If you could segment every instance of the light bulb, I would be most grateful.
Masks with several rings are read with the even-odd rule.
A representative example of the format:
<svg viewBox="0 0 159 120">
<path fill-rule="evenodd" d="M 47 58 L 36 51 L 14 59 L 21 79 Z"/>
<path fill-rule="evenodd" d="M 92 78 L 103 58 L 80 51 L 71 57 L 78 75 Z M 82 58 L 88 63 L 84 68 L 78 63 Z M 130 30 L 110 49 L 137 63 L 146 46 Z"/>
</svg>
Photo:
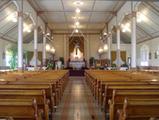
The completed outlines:
<svg viewBox="0 0 159 120">
<path fill-rule="evenodd" d="M 108 49 L 108 45 L 106 43 L 104 46 L 104 51 L 107 51 Z"/>
<path fill-rule="evenodd" d="M 77 26 L 80 24 L 78 21 L 74 24 Z"/>
<path fill-rule="evenodd" d="M 74 31 L 77 33 L 80 31 L 77 29 Z"/>
<path fill-rule="evenodd" d="M 106 31 L 105 33 L 104 31 L 104 35 L 107 35 Z"/>
<path fill-rule="evenodd" d="M 32 31 L 29 29 L 26 31 L 29 33 Z"/>
<path fill-rule="evenodd" d="M 50 51 L 50 47 L 51 48 L 49 44 L 47 44 L 46 47 L 46 51 Z"/>
<path fill-rule="evenodd" d="M 54 54 L 55 52 L 55 50 L 53 46 L 50 51 Z"/>
<path fill-rule="evenodd" d="M 51 34 L 49 33 L 45 34 L 48 36 Z"/>
<path fill-rule="evenodd" d="M 101 48 L 99 48 L 98 52 L 101 53 L 103 52 L 103 49 Z"/>
<path fill-rule="evenodd" d="M 78 8 L 76 8 L 76 13 L 80 13 L 80 9 Z"/>
<path fill-rule="evenodd" d="M 79 0 L 77 2 L 76 0 L 73 4 L 77 6 L 79 6 L 83 5 L 83 2 Z"/>
</svg>

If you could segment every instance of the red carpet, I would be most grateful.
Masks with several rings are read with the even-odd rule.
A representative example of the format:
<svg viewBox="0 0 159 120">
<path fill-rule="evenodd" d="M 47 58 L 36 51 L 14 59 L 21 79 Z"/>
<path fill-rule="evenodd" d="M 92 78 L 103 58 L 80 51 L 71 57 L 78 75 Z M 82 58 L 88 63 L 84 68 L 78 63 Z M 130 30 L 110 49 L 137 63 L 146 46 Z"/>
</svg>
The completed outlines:
<svg viewBox="0 0 159 120">
<path fill-rule="evenodd" d="M 70 76 L 84 76 L 84 74 L 85 70 L 69 70 L 70 74 Z"/>
</svg>

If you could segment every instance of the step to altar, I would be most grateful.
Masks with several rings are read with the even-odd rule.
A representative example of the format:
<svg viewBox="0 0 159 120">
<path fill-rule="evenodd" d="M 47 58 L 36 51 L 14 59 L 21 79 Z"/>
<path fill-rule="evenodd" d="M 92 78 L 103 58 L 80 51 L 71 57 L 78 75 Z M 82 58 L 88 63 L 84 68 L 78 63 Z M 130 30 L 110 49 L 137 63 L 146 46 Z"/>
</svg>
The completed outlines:
<svg viewBox="0 0 159 120">
<path fill-rule="evenodd" d="M 85 69 L 84 71 L 84 69 L 82 70 L 69 70 L 70 77 L 71 76 L 84 76 Z"/>
</svg>

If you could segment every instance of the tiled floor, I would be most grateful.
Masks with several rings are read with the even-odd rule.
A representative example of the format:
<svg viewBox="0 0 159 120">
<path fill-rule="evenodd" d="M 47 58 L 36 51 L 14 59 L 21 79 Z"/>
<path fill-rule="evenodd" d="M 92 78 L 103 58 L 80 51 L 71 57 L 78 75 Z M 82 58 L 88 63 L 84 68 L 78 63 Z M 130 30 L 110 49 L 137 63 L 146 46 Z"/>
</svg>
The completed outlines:
<svg viewBox="0 0 159 120">
<path fill-rule="evenodd" d="M 93 98 L 91 93 L 90 90 L 85 82 L 84 77 L 71 77 L 69 82 L 64 93 L 64 95 L 62 99 L 61 103 L 58 108 L 56 113 L 54 115 L 54 120 L 104 120 L 104 117 L 102 112 L 101 112 Z"/>
</svg>

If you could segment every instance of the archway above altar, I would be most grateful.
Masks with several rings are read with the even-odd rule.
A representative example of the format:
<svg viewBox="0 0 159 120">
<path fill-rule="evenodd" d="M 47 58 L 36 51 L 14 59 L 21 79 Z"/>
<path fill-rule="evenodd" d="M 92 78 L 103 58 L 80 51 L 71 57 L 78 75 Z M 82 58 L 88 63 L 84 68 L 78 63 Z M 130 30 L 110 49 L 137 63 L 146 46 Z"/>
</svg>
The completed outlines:
<svg viewBox="0 0 159 120">
<path fill-rule="evenodd" d="M 79 36 L 72 36 L 74 37 L 70 37 L 69 42 L 69 48 L 70 52 L 69 56 L 70 54 L 69 67 L 70 67 L 74 69 L 77 69 L 78 70 L 86 67 L 86 63 L 84 59 L 84 38 Z"/>
</svg>

